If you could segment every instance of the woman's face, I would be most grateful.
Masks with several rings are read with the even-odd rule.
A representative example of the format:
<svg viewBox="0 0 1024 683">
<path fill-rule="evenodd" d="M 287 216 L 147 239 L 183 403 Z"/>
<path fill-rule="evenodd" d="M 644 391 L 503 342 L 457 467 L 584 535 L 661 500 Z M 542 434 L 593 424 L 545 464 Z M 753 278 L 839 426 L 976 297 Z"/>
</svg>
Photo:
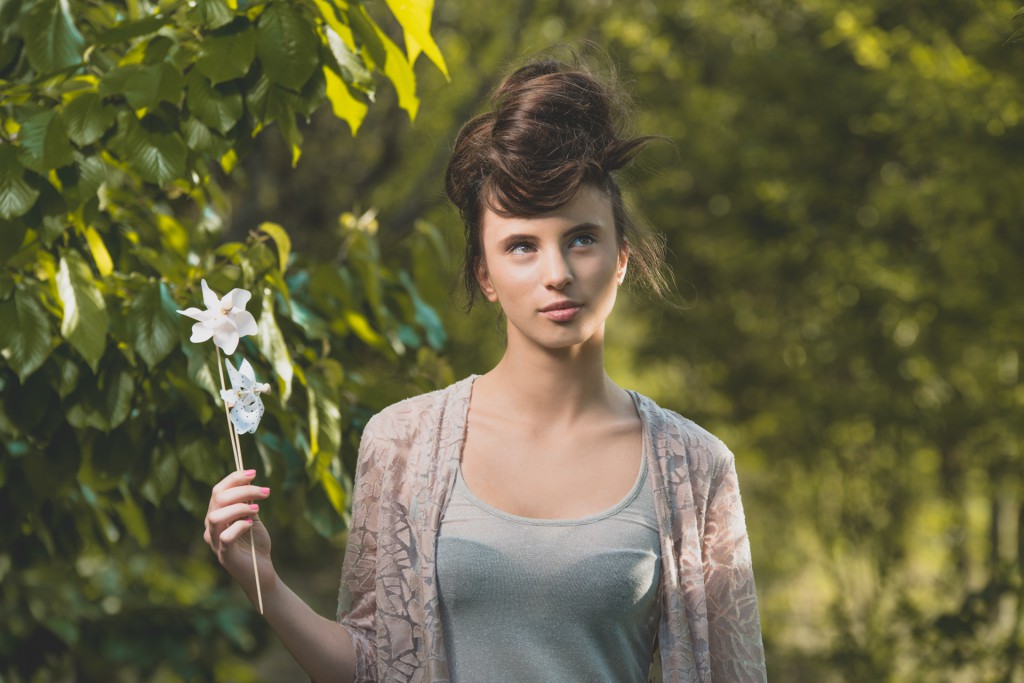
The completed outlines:
<svg viewBox="0 0 1024 683">
<path fill-rule="evenodd" d="M 624 278 L 628 257 L 628 243 L 620 247 L 616 234 L 610 198 L 592 185 L 584 185 L 570 201 L 555 211 L 532 218 L 502 217 L 486 208 L 481 224 L 482 260 L 477 269 L 477 278 L 487 300 L 500 304 L 507 320 L 510 344 L 519 336 L 549 349 L 573 347 L 591 340 L 602 341 L 604 323 L 613 308 L 618 286 Z"/>
</svg>

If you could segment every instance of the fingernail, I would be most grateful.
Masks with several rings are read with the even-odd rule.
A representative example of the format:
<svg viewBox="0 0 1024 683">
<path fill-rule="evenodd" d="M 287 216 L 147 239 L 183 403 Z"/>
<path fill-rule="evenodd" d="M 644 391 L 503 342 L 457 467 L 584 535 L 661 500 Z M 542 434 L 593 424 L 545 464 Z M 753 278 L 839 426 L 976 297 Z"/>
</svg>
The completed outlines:
<svg viewBox="0 0 1024 683">
<path fill-rule="evenodd" d="M 256 511 L 260 510 L 259 509 L 259 505 L 257 504 L 251 504 L 250 506 L 251 510 Z"/>
<path fill-rule="evenodd" d="M 253 469 L 249 469 L 244 472 L 244 474 L 247 478 L 251 478 L 255 476 L 257 470 Z"/>
<path fill-rule="evenodd" d="M 248 518 L 247 517 L 246 522 L 250 525 L 254 524 L 254 520 L 252 518 Z"/>
<path fill-rule="evenodd" d="M 263 495 L 269 495 L 270 490 L 268 487 L 264 487 L 260 489 Z"/>
</svg>

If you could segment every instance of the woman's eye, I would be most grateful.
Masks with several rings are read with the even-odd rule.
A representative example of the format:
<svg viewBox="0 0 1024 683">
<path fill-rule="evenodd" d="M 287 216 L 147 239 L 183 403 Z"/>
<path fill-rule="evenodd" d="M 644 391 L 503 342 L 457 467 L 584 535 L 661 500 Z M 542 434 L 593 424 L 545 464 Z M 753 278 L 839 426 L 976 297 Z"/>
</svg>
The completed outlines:
<svg viewBox="0 0 1024 683">
<path fill-rule="evenodd" d="M 582 234 L 574 237 L 571 242 L 569 246 L 591 246 L 596 243 L 596 239 L 592 235 L 588 234 Z"/>
<path fill-rule="evenodd" d="M 521 243 L 516 243 L 508 247 L 508 253 L 513 254 L 524 254 L 530 252 L 532 249 L 532 245 L 528 243 L 524 242 L 519 242 Z"/>
</svg>

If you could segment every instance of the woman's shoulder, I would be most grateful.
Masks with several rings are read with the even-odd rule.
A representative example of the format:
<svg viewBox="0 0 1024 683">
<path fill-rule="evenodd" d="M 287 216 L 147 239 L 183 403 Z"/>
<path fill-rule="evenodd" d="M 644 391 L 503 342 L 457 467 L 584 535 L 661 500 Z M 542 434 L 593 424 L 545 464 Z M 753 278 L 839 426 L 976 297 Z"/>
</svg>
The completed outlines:
<svg viewBox="0 0 1024 683">
<path fill-rule="evenodd" d="M 434 427 L 443 423 L 446 416 L 452 414 L 463 414 L 468 403 L 472 382 L 475 376 L 470 376 L 448 386 L 404 399 L 388 406 L 377 413 L 369 420 L 364 431 L 377 435 L 406 436 L 419 431 L 426 427 L 432 432 Z"/>
<path fill-rule="evenodd" d="M 640 409 L 645 413 L 644 417 L 654 444 L 667 454 L 676 455 L 685 455 L 691 468 L 696 467 L 703 469 L 707 467 L 716 472 L 728 465 L 734 460 L 734 455 L 722 439 L 692 420 L 673 410 L 661 406 L 652 399 L 635 392 L 637 396 Z"/>
</svg>

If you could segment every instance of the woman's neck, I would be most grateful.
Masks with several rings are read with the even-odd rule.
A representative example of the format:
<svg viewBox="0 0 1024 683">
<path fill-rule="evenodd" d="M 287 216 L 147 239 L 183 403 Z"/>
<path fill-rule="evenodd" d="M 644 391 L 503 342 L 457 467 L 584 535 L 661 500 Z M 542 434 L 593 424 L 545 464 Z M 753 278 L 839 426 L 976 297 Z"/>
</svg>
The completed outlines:
<svg viewBox="0 0 1024 683">
<path fill-rule="evenodd" d="M 488 402 L 497 408 L 526 419 L 566 425 L 571 424 L 586 414 L 615 410 L 622 399 L 622 392 L 606 374 L 604 366 L 603 339 L 598 336 L 579 346 L 562 349 L 548 349 L 520 340 L 511 340 L 503 357 L 495 367 L 478 381 L 483 380 L 481 388 L 490 396 Z"/>
</svg>

